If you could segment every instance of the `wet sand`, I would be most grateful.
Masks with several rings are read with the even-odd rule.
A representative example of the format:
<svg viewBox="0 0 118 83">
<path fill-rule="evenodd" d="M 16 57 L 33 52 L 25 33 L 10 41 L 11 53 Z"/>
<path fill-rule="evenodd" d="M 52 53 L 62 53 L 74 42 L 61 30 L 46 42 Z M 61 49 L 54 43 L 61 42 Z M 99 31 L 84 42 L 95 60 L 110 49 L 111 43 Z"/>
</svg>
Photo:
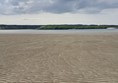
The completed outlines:
<svg viewBox="0 0 118 83">
<path fill-rule="evenodd" d="M 39 34 L 31 35 L 26 34 L 24 35 L 17 35 L 13 34 L 8 35 L 2 34 L 0 36 L 0 83 L 118 83 L 118 34 L 114 33 L 116 34 L 111 33 L 113 34 L 91 35 L 74 34 L 72 35 L 43 35 Z"/>
</svg>

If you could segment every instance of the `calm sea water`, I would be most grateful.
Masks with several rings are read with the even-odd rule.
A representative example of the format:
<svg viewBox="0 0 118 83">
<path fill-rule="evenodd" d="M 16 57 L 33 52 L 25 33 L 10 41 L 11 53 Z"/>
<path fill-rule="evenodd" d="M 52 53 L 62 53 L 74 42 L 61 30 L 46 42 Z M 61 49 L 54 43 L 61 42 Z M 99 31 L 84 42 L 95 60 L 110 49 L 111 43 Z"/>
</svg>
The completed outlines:
<svg viewBox="0 0 118 83">
<path fill-rule="evenodd" d="M 0 30 L 0 34 L 99 34 L 110 33 L 108 34 L 113 33 L 118 33 L 118 29 L 81 29 L 79 30 Z"/>
</svg>

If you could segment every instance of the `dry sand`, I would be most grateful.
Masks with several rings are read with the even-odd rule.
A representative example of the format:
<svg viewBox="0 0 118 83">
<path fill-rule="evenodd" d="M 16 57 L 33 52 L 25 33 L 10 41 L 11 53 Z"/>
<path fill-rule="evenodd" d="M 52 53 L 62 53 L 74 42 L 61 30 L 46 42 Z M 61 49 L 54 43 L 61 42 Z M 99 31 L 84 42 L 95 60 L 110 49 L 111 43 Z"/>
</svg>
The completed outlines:
<svg viewBox="0 0 118 83">
<path fill-rule="evenodd" d="M 0 35 L 0 83 L 118 83 L 118 34 L 98 35 L 68 35 L 18 35 L 13 34 L 15 35 Z"/>
</svg>

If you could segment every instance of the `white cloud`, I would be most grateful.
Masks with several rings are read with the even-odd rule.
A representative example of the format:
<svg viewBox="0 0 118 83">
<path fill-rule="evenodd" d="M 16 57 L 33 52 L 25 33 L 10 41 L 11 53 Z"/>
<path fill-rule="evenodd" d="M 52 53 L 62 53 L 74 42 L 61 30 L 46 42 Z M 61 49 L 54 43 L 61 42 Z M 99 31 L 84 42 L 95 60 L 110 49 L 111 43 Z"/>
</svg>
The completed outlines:
<svg viewBox="0 0 118 83">
<path fill-rule="evenodd" d="M 118 9 L 113 10 L 111 9 L 112 10 L 106 9 L 108 10 L 104 10 L 102 13 L 98 14 L 76 14 L 78 13 L 74 14 L 75 13 L 71 14 L 73 13 L 56 14 L 48 13 L 32 14 L 16 15 L 2 15 L 0 16 L 1 20 L 0 19 L 0 24 L 39 24 L 37 25 L 44 24 L 118 24 L 118 19 L 116 19 L 118 14 L 118 11 L 115 10 L 118 10 Z M 110 13 L 113 12 L 115 13 Z M 108 11 L 112 11 L 110 12 Z"/>
</svg>

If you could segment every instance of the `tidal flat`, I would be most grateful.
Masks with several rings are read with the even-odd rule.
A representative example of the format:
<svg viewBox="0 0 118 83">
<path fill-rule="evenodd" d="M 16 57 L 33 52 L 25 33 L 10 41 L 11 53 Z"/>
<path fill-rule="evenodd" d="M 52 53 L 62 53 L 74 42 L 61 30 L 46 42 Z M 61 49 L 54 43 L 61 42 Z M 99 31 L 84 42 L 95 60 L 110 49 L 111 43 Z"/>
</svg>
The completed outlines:
<svg viewBox="0 0 118 83">
<path fill-rule="evenodd" d="M 110 34 L 105 33 L 103 34 L 98 34 L 100 35 L 92 34 L 94 35 L 72 34 L 69 35 L 65 34 L 14 34 L 0 34 L 0 83 L 52 83 L 118 83 L 118 34 L 114 33 Z"/>
</svg>

